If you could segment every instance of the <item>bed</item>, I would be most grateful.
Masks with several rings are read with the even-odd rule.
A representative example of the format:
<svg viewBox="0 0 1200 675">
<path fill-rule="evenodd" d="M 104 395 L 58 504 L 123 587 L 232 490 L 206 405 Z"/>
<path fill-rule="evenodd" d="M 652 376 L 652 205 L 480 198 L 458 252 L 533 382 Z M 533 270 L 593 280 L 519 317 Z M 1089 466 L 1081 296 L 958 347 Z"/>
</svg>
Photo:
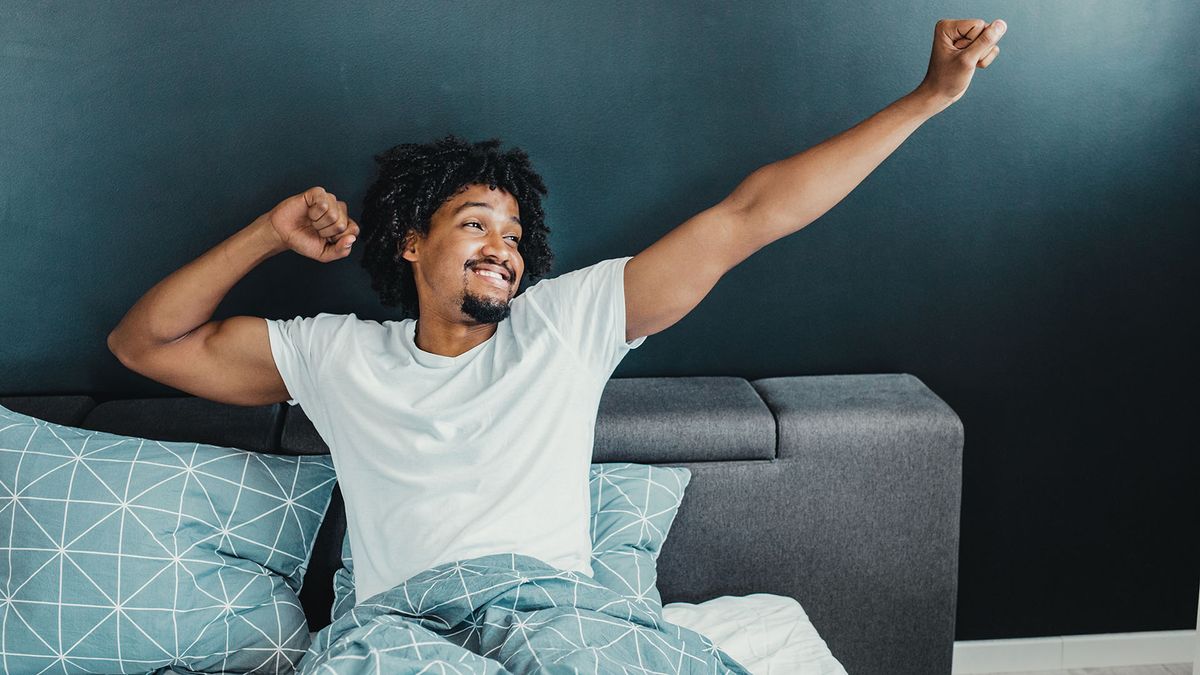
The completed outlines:
<svg viewBox="0 0 1200 675">
<path fill-rule="evenodd" d="M 657 558 L 657 586 L 666 620 L 703 634 L 754 673 L 949 674 L 954 634 L 963 428 L 955 412 L 919 379 L 906 373 L 837 376 L 613 378 L 606 387 L 597 420 L 593 462 L 687 468 L 691 476 Z M 209 444 L 295 458 L 319 458 L 329 452 L 299 406 L 235 407 L 192 397 L 127 399 L 14 392 L 0 398 L 1 407 L 55 424 L 148 439 Z M 330 623 L 334 574 L 341 568 L 345 523 L 340 494 L 334 485 L 302 573 L 298 597 L 312 635 Z"/>
</svg>

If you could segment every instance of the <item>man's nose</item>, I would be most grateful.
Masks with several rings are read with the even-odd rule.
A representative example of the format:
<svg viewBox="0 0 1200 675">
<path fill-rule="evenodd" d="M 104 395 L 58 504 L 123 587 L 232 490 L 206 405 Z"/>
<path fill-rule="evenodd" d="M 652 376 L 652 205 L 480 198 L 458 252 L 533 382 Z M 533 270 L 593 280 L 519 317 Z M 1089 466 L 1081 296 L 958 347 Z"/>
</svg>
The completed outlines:
<svg viewBox="0 0 1200 675">
<path fill-rule="evenodd" d="M 511 259 L 514 253 L 514 249 L 502 234 L 493 232 L 484 240 L 483 251 L 489 255 L 501 260 L 507 261 Z"/>
</svg>

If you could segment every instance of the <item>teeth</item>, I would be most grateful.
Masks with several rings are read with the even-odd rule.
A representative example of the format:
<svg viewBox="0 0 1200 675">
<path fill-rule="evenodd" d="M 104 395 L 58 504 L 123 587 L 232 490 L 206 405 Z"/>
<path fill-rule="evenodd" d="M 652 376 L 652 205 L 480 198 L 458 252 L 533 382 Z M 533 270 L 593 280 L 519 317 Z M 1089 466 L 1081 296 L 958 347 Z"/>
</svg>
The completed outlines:
<svg viewBox="0 0 1200 675">
<path fill-rule="evenodd" d="M 482 275 L 489 276 L 502 280 L 504 280 L 503 276 L 495 272 L 488 270 L 475 270 L 475 273 Z"/>
</svg>

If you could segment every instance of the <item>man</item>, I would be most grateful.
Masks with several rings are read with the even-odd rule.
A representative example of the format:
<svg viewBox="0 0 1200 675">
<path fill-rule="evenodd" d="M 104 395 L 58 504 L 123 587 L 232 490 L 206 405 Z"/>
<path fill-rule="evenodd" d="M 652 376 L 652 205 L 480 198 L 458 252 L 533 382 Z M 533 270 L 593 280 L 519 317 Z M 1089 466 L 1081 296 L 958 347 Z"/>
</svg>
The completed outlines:
<svg viewBox="0 0 1200 675">
<path fill-rule="evenodd" d="M 551 259 L 540 201 L 546 189 L 519 148 L 499 154 L 496 140 L 470 145 L 451 136 L 430 145 L 400 145 L 377 157 L 381 173 L 365 199 L 362 228 L 348 216 L 347 205 L 319 186 L 289 198 L 239 232 L 149 289 L 109 336 L 109 347 L 129 369 L 194 395 L 235 405 L 300 404 L 331 450 L 345 500 L 359 603 L 436 564 L 496 553 L 520 553 L 590 576 L 588 469 L 598 402 L 606 381 L 625 354 L 689 313 L 729 270 L 764 246 L 802 228 L 838 203 L 925 121 L 962 97 L 976 68 L 986 68 L 997 55 L 1005 24 L 974 19 L 938 21 L 927 75 L 915 90 L 855 127 L 810 149 L 752 172 L 726 199 L 689 219 L 636 256 L 609 260 L 516 291 L 522 279 L 548 273 Z M 381 322 L 328 314 L 282 321 L 240 316 L 210 322 L 212 313 L 232 286 L 264 259 L 288 249 L 325 263 L 347 257 L 361 232 L 367 234 L 363 261 L 384 304 L 401 306 L 414 318 Z"/>
</svg>

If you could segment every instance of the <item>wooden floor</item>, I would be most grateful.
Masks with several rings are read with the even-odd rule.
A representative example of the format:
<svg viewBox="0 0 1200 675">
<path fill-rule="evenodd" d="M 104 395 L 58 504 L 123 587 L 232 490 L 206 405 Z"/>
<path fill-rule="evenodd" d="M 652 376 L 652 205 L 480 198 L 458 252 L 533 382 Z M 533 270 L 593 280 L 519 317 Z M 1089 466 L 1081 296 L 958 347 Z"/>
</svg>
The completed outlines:
<svg viewBox="0 0 1200 675">
<path fill-rule="evenodd" d="M 1016 673 L 1007 673 L 1003 675 L 1193 675 L 1193 667 L 1191 663 L 1132 666 L 1105 668 L 1085 668 L 1047 671 L 1047 670 Z"/>
</svg>

